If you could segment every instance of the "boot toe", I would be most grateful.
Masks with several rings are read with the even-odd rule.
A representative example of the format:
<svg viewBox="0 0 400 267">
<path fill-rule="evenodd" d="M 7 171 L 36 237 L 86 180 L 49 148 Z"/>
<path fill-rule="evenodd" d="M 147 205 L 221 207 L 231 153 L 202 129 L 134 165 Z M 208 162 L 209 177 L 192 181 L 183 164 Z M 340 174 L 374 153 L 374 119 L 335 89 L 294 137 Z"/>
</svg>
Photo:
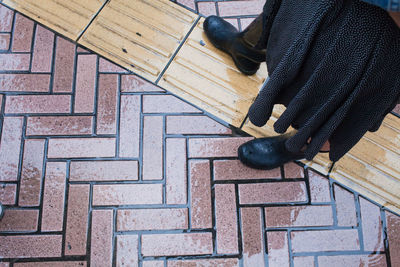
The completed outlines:
<svg viewBox="0 0 400 267">
<path fill-rule="evenodd" d="M 259 169 L 263 169 L 268 170 L 276 168 L 290 161 L 299 159 L 304 158 L 304 153 L 292 153 L 285 149 L 285 145 L 286 137 L 272 137 L 270 138 L 265 138 L 255 139 L 241 145 L 238 149 L 238 155 L 239 159 L 243 164 L 252 168 Z"/>
</svg>

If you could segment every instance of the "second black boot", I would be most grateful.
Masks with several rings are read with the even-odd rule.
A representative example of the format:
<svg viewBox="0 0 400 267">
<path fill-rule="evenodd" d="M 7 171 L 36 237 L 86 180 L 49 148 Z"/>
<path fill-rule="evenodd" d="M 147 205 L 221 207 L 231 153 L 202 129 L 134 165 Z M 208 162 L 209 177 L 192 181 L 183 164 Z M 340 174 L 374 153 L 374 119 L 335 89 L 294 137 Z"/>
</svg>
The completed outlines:
<svg viewBox="0 0 400 267">
<path fill-rule="evenodd" d="M 254 139 L 243 144 L 238 148 L 238 155 L 239 159 L 243 164 L 252 168 L 259 169 L 263 169 L 268 170 L 276 168 L 290 161 L 304 159 L 305 157 L 304 152 L 294 153 L 291 152 L 286 149 L 285 143 L 292 135 L 292 133 L 273 137 Z"/>
<path fill-rule="evenodd" d="M 208 16 L 204 23 L 204 30 L 211 43 L 217 48 L 231 55 L 237 68 L 243 73 L 247 75 L 252 75 L 256 73 L 259 68 L 261 62 L 265 62 L 266 58 L 265 51 L 257 48 L 257 41 L 261 38 L 263 23 L 261 15 L 253 21 L 244 31 L 240 32 L 232 25 L 228 22 L 217 16 Z"/>
</svg>

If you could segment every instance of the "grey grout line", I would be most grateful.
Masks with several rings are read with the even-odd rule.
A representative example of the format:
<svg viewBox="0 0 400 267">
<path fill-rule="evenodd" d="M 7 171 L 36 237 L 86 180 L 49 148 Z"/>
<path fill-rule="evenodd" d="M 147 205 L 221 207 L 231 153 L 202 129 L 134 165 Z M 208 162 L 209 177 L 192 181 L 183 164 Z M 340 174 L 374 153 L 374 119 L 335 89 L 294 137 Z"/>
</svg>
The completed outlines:
<svg viewBox="0 0 400 267">
<path fill-rule="evenodd" d="M 106 0 L 100 8 L 96 13 L 91 19 L 88 24 L 79 35 L 77 39 L 75 41 L 77 44 L 81 38 L 92 24 L 94 21 L 98 16 L 104 8 L 109 2 L 111 0 Z"/>
<path fill-rule="evenodd" d="M 201 18 L 201 16 L 198 16 L 194 21 L 190 29 L 186 34 L 179 45 L 174 52 L 168 62 L 160 73 L 154 84 L 158 85 L 159 82 L 169 67 L 171 63 L 172 63 L 176 56 L 179 52 L 182 47 L 183 46 L 190 35 L 195 27 L 196 27 L 198 23 Z"/>
</svg>

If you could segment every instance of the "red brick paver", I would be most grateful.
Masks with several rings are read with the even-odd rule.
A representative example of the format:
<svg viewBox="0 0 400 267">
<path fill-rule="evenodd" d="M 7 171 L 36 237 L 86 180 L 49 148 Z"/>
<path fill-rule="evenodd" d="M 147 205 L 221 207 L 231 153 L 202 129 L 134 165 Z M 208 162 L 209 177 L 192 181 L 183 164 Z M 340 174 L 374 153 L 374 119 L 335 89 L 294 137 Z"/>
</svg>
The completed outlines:
<svg viewBox="0 0 400 267">
<path fill-rule="evenodd" d="M 400 217 L 300 163 L 290 163 L 270 171 L 255 170 L 242 166 L 237 157 L 237 147 L 253 138 L 234 134 L 231 129 L 209 117 L 197 108 L 122 68 L 61 37 L 22 15 L 0 4 L 0 201 L 6 208 L 4 218 L 0 222 L 0 266 L 33 267 L 117 266 L 170 267 L 217 266 L 221 267 L 304 266 L 400 266 Z M 264 1 L 199 0 L 178 0 L 177 3 L 204 14 L 219 14 L 237 27 L 245 28 L 262 8 Z"/>
</svg>

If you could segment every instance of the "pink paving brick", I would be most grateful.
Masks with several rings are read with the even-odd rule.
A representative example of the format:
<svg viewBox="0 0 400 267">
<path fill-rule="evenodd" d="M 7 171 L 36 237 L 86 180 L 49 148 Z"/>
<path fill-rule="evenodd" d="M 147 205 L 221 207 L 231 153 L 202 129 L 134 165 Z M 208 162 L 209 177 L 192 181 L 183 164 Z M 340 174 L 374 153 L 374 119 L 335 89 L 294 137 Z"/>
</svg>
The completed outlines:
<svg viewBox="0 0 400 267">
<path fill-rule="evenodd" d="M 61 249 L 62 235 L 26 235 L 24 236 L 0 236 L 0 242 L 3 246 L 0 246 L 0 258 L 33 258 L 56 257 L 61 257 Z"/>
<path fill-rule="evenodd" d="M 15 184 L 1 184 L 0 182 L 0 203 L 2 203 L 4 205 L 14 205 L 16 202 L 16 193 L 17 185 Z"/>
<path fill-rule="evenodd" d="M 265 266 L 264 259 L 264 253 L 262 225 L 263 223 L 261 219 L 261 208 L 241 208 L 241 220 L 242 224 L 241 228 L 242 234 L 243 260 L 244 266 Z"/>
<path fill-rule="evenodd" d="M 113 251 L 112 247 L 113 239 L 113 210 L 92 210 L 92 220 L 90 252 L 90 262 L 91 266 L 112 266 L 112 257 Z"/>
<path fill-rule="evenodd" d="M 164 92 L 164 90 L 151 83 L 146 81 L 139 77 L 131 74 L 132 75 L 122 75 L 121 78 L 121 92 Z"/>
<path fill-rule="evenodd" d="M 214 189 L 215 191 L 215 214 L 216 218 L 217 238 L 217 254 L 234 254 L 238 253 L 238 229 L 237 222 L 236 201 L 235 186 L 231 184 L 222 185 L 220 184 L 216 184 Z"/>
<path fill-rule="evenodd" d="M 293 263 L 294 267 L 315 267 L 314 257 L 312 256 L 298 256 L 293 258 Z"/>
<path fill-rule="evenodd" d="M 289 266 L 289 256 L 288 239 L 287 232 L 267 232 L 268 257 L 268 266 L 271 267 L 278 267 Z"/>
<path fill-rule="evenodd" d="M 397 104 L 395 108 L 394 107 L 393 112 L 398 113 L 396 114 L 400 114 L 400 104 Z"/>
<path fill-rule="evenodd" d="M 216 15 L 216 7 L 215 2 L 199 2 L 198 5 L 198 9 L 199 13 L 205 16 Z"/>
<path fill-rule="evenodd" d="M 265 208 L 265 213 L 266 227 L 270 228 L 275 227 L 300 227 L 323 226 L 329 226 L 333 225 L 332 206 L 297 206 L 295 207 L 269 207 Z"/>
<path fill-rule="evenodd" d="M 188 260 L 169 260 L 167 266 L 170 267 L 222 267 L 238 267 L 239 263 L 238 259 L 232 258 L 225 258 L 223 259 L 208 259 Z"/>
<path fill-rule="evenodd" d="M 338 224 L 340 226 L 356 226 L 357 224 L 357 219 L 356 215 L 354 195 L 342 188 L 335 184 L 334 187 L 334 196 L 336 203 L 336 209 Z"/>
<path fill-rule="evenodd" d="M 48 147 L 48 158 L 87 158 L 94 157 L 92 158 L 101 157 L 111 157 L 115 156 L 115 148 L 116 142 L 114 138 L 61 138 L 57 139 L 50 139 Z"/>
<path fill-rule="evenodd" d="M 82 261 L 51 261 L 47 262 L 32 262 L 18 263 L 14 263 L 14 266 L 17 267 L 84 267 L 87 265 L 86 262 Z"/>
<path fill-rule="evenodd" d="M 117 252 L 116 253 L 116 263 L 118 267 L 127 266 L 138 266 L 138 241 L 139 239 L 137 235 L 118 235 L 116 241 Z"/>
<path fill-rule="evenodd" d="M 5 117 L 3 121 L 3 127 L 0 144 L 0 181 L 17 181 L 18 177 L 18 171 L 21 142 L 23 119 L 22 117 Z"/>
<path fill-rule="evenodd" d="M 38 25 L 36 29 L 34 46 L 33 50 L 32 65 L 31 72 L 51 72 L 52 64 L 53 53 L 54 39 L 54 33 Z"/>
<path fill-rule="evenodd" d="M 311 201 L 312 203 L 323 202 L 329 202 L 331 201 L 330 190 L 329 180 L 326 178 L 310 170 L 308 172 L 310 188 Z"/>
<path fill-rule="evenodd" d="M 303 202 L 307 200 L 306 186 L 304 182 L 287 182 L 283 183 L 279 182 L 275 182 L 271 183 L 263 183 L 241 184 L 239 186 L 239 196 L 241 204 L 257 204 L 272 203 L 295 202 Z"/>
<path fill-rule="evenodd" d="M 281 178 L 281 173 L 280 168 L 273 169 L 268 171 L 258 170 L 250 168 L 244 165 L 238 160 L 215 160 L 214 163 L 214 180 L 236 180 L 259 179 L 271 179 Z"/>
<path fill-rule="evenodd" d="M 318 267 L 343 266 L 366 266 L 383 267 L 387 267 L 386 259 L 386 255 L 381 255 L 376 254 L 372 255 L 349 255 L 327 256 L 322 256 L 318 257 Z M 396 265 L 391 264 L 395 267 Z"/>
<path fill-rule="evenodd" d="M 74 110 L 77 113 L 90 113 L 94 112 L 94 100 L 95 96 L 96 76 L 97 71 L 96 67 L 97 57 L 96 55 L 78 55 L 76 82 Z"/>
<path fill-rule="evenodd" d="M 0 27 L 0 32 L 11 32 L 12 27 L 13 19 L 14 12 L 10 9 L 2 5 L 0 5 L 0 16 L 1 20 Z"/>
<path fill-rule="evenodd" d="M 118 210 L 117 217 L 117 231 L 129 231 L 152 230 L 163 230 L 188 229 L 188 209 L 177 209 L 173 208 L 171 209 L 130 209 Z"/>
<path fill-rule="evenodd" d="M 83 47 L 79 46 L 77 48 L 77 53 L 92 53 L 90 51 Z"/>
<path fill-rule="evenodd" d="M 166 124 L 166 128 L 167 134 L 197 134 L 195 135 L 204 134 L 231 134 L 231 130 L 206 116 L 167 116 Z"/>
<path fill-rule="evenodd" d="M 180 138 L 168 138 L 166 141 L 166 200 L 167 204 L 187 204 L 187 176 L 186 153 L 186 139 Z"/>
<path fill-rule="evenodd" d="M 141 103 L 140 96 L 136 95 L 121 95 L 120 120 L 120 134 L 119 151 L 120 157 L 139 157 L 140 129 L 140 115 Z"/>
<path fill-rule="evenodd" d="M 117 97 L 118 95 L 118 76 L 114 74 L 108 75 L 100 75 L 99 78 L 97 110 L 97 134 L 116 134 Z"/>
<path fill-rule="evenodd" d="M 185 234 L 162 234 L 146 235 L 142 235 L 142 252 L 143 256 L 173 256 L 196 255 L 202 255 L 211 254 L 213 250 L 212 245 L 212 233 L 187 233 Z"/>
<path fill-rule="evenodd" d="M 99 72 L 106 73 L 124 73 L 128 72 L 126 70 L 111 62 L 103 58 L 100 58 L 99 61 Z"/>
<path fill-rule="evenodd" d="M 394 214 L 389 212 L 385 212 L 386 217 L 387 233 L 387 237 L 389 244 L 389 249 L 391 262 L 392 266 L 400 266 L 400 230 L 399 232 L 400 226 L 400 217 Z"/>
<path fill-rule="evenodd" d="M 337 251 L 358 250 L 360 249 L 358 232 L 355 228 L 350 230 L 326 230 L 304 231 L 295 231 L 291 232 L 292 248 L 293 252 L 297 253 L 300 252 L 308 252 L 331 251 Z"/>
<path fill-rule="evenodd" d="M 90 116 L 46 116 L 40 117 L 28 117 L 27 121 L 26 136 L 35 135 L 50 135 L 54 136 L 61 135 L 88 135 L 92 133 L 93 118 Z"/>
<path fill-rule="evenodd" d="M 291 162 L 284 165 L 284 172 L 285 178 L 304 178 L 304 168 L 293 162 Z"/>
<path fill-rule="evenodd" d="M 30 140 L 25 140 L 24 149 L 22 170 L 21 177 L 19 193 L 19 200 L 18 202 L 19 206 L 40 206 L 40 199 L 42 179 L 43 166 L 44 156 L 44 150 L 45 140 L 41 139 L 28 139 Z"/>
<path fill-rule="evenodd" d="M 193 229 L 211 228 L 212 226 L 211 194 L 210 164 L 208 160 L 189 160 L 190 176 L 190 188 L 191 196 L 190 200 L 191 206 L 191 225 Z"/>
<path fill-rule="evenodd" d="M 164 267 L 164 261 L 160 261 L 159 260 L 155 261 L 142 261 L 142 267 Z"/>
<path fill-rule="evenodd" d="M 0 74 L 0 91 L 13 92 L 48 92 L 49 90 L 50 78 L 50 74 Z"/>
<path fill-rule="evenodd" d="M 6 96 L 6 102 L 5 113 L 32 113 L 36 114 L 49 113 L 70 113 L 70 108 L 71 96 L 67 95 L 21 95 L 19 96 Z"/>
<path fill-rule="evenodd" d="M 241 25 L 241 29 L 243 30 L 247 28 L 247 26 L 249 26 L 250 25 L 253 20 L 254 22 L 254 18 L 242 18 L 241 20 L 240 18 Z"/>
<path fill-rule="evenodd" d="M 0 221 L 0 232 L 35 232 L 38 228 L 38 220 L 39 210 L 21 210 L 23 209 L 16 210 L 6 209 L 3 217 Z"/>
<path fill-rule="evenodd" d="M 181 4 L 194 10 L 195 10 L 195 1 L 193 0 L 177 0 L 177 2 Z"/>
<path fill-rule="evenodd" d="M 143 95 L 143 112 L 146 113 L 200 113 L 200 110 L 199 110 L 174 96 L 170 95 Z"/>
<path fill-rule="evenodd" d="M 66 163 L 48 162 L 46 165 L 46 169 L 44 189 L 43 199 L 42 216 L 42 223 L 41 230 L 42 232 L 51 231 L 63 231 L 64 205 L 65 196 L 66 178 Z"/>
<path fill-rule="evenodd" d="M 9 263 L 7 262 L 0 262 L 0 267 L 9 267 Z"/>
<path fill-rule="evenodd" d="M 54 75 L 53 92 L 72 92 L 73 75 L 74 71 L 75 51 L 75 44 L 62 38 L 57 36 L 56 41 L 55 62 L 54 71 Z"/>
<path fill-rule="evenodd" d="M 252 0 L 248 1 L 232 1 L 220 2 L 218 3 L 219 9 L 219 15 L 222 16 L 231 16 L 252 15 L 257 15 L 261 13 L 262 12 L 265 1 L 261 0 Z"/>
<path fill-rule="evenodd" d="M 10 41 L 10 34 L 6 33 L 1 33 L 0 36 L 0 50 L 7 50 L 9 49 Z"/>
<path fill-rule="evenodd" d="M 25 71 L 29 70 L 30 60 L 30 54 L 0 54 L 0 71 Z"/>
<path fill-rule="evenodd" d="M 237 150 L 240 145 L 254 138 L 247 138 L 237 137 L 235 138 L 193 138 L 189 140 L 189 158 L 216 157 L 237 157 Z"/>
<path fill-rule="evenodd" d="M 143 180 L 159 180 L 163 179 L 163 117 L 159 116 L 144 116 L 143 129 Z"/>
<path fill-rule="evenodd" d="M 359 199 L 360 203 L 360 207 L 361 215 L 362 226 L 364 246 L 364 250 L 369 251 L 384 251 L 384 247 L 383 240 L 384 239 L 383 232 L 383 226 L 381 222 L 380 209 L 379 207 L 364 199 L 360 197 Z"/>
<path fill-rule="evenodd" d="M 81 161 L 83 162 L 72 161 L 70 167 L 70 181 L 125 181 L 138 180 L 138 161 Z"/>
<path fill-rule="evenodd" d="M 12 43 L 12 52 L 30 52 L 31 50 L 31 45 L 33 33 L 34 23 L 33 21 L 25 17 L 19 13 L 17 13 L 15 17 L 14 27 L 14 31 Z"/>
<path fill-rule="evenodd" d="M 102 205 L 125 205 L 158 204 L 162 203 L 162 184 L 120 184 L 118 185 L 95 185 L 93 189 L 93 205 L 97 206 Z"/>
<path fill-rule="evenodd" d="M 238 20 L 236 19 L 224 19 L 231 24 L 237 29 L 239 29 L 239 27 Z"/>
<path fill-rule="evenodd" d="M 86 255 L 87 230 L 88 224 L 89 195 L 90 185 L 70 185 L 69 188 L 68 201 L 67 220 L 65 234 L 65 255 Z"/>
</svg>

